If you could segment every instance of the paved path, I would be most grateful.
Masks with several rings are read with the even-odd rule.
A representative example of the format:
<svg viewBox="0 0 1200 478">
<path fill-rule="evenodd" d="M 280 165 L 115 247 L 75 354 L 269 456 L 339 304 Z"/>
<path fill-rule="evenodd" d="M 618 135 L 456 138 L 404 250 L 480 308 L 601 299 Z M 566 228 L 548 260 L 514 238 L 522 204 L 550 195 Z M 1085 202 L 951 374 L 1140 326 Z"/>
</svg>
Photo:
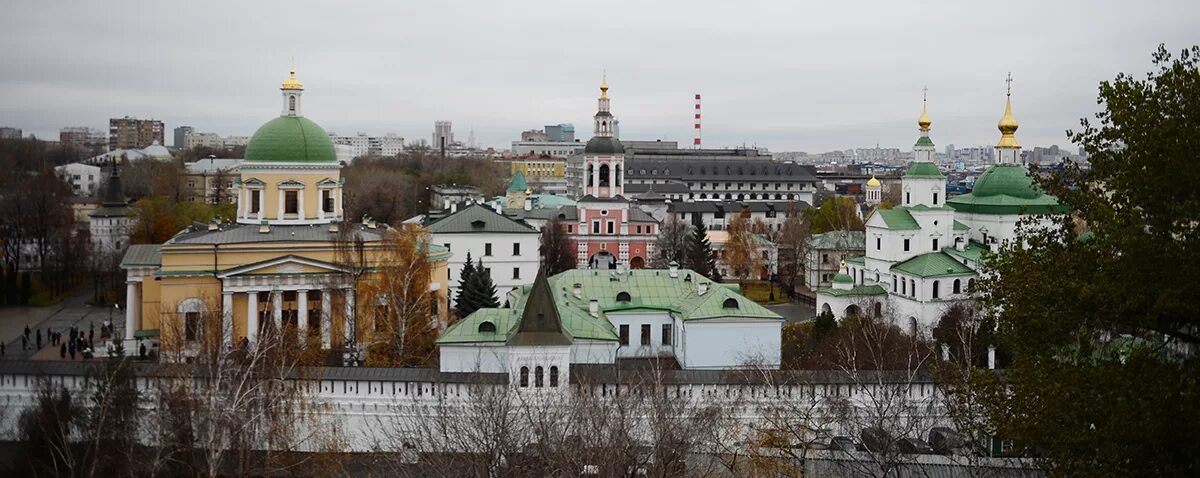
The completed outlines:
<svg viewBox="0 0 1200 478">
<path fill-rule="evenodd" d="M 37 329 L 42 329 L 42 350 L 36 354 L 38 359 L 49 358 L 58 359 L 58 346 L 50 347 L 47 330 L 63 332 L 66 337 L 69 326 L 77 326 L 86 334 L 92 325 L 96 330 L 96 342 L 100 339 L 100 327 L 109 317 L 109 307 L 89 306 L 86 302 L 91 290 L 84 290 L 57 304 L 43 307 L 0 308 L 0 340 L 5 342 L 6 349 L 3 359 L 29 359 L 35 355 Z M 28 351 L 21 351 L 21 335 L 27 324 L 31 330 Z M 120 329 L 123 324 L 123 312 L 112 310 L 112 320 L 118 329 L 116 333 L 121 333 Z"/>
<path fill-rule="evenodd" d="M 782 304 L 770 305 L 764 306 L 768 309 L 782 316 L 787 323 L 794 323 L 807 321 L 813 319 L 815 315 L 815 308 L 811 305 L 801 302 L 791 302 Z"/>
</svg>

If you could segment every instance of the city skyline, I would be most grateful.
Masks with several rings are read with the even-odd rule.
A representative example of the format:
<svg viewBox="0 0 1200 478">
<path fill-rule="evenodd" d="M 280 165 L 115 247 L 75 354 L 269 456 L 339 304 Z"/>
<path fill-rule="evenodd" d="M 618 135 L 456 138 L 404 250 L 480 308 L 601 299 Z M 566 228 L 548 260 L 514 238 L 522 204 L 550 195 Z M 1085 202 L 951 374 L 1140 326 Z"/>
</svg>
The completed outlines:
<svg viewBox="0 0 1200 478">
<path fill-rule="evenodd" d="M 110 118 L 129 116 L 162 120 L 168 130 L 185 125 L 226 135 L 252 135 L 256 126 L 277 113 L 269 93 L 293 63 L 307 88 L 305 112 L 339 135 L 395 133 L 411 141 L 428 137 L 438 119 L 473 128 L 480 144 L 504 149 L 526 129 L 560 123 L 588 125 L 601 76 L 607 70 L 614 110 L 626 138 L 672 140 L 691 144 L 693 94 L 704 94 L 704 146 L 755 145 L 777 151 L 819 152 L 874 146 L 907 148 L 916 136 L 922 88 L 928 85 L 935 144 L 993 145 L 1004 103 L 1005 75 L 1013 73 L 1013 104 L 1022 145 L 1072 147 L 1063 132 L 1099 109 L 1095 102 L 1097 84 L 1122 72 L 1139 72 L 1160 41 L 1173 52 L 1195 41 L 1200 5 L 1165 2 L 1151 6 L 1119 4 L 1082 8 L 1077 4 L 1008 3 L 984 9 L 950 3 L 917 7 L 883 4 L 873 8 L 773 6 L 746 11 L 734 4 L 630 4 L 609 1 L 604 7 L 544 4 L 514 10 L 503 5 L 337 6 L 291 2 L 287 6 L 206 4 L 204 10 L 147 3 L 118 10 L 90 4 L 12 6 L 2 37 L 9 46 L 0 55 L 0 123 L 46 138 L 56 138 L 59 128 L 73 126 L 103 127 Z M 741 15 L 747 17 L 710 30 L 695 26 Z M 607 28 L 619 15 L 622 28 Z M 208 32 L 195 26 L 224 25 Z"/>
</svg>

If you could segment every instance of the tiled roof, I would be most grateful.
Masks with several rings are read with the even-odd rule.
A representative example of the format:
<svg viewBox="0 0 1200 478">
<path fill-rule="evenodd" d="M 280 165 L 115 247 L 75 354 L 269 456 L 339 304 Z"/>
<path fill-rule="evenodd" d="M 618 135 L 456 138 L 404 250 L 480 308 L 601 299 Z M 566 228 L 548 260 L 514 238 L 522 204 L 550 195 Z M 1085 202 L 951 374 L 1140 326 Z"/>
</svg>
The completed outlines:
<svg viewBox="0 0 1200 478">
<path fill-rule="evenodd" d="M 538 234 L 537 230 L 525 223 L 497 213 L 491 208 L 478 204 L 474 204 L 458 211 L 427 226 L 431 233 L 438 234 L 465 233 L 517 233 Z"/>
<path fill-rule="evenodd" d="M 876 211 L 884 221 L 888 229 L 895 230 L 916 230 L 920 229 L 920 225 L 912 216 L 906 207 L 894 207 L 890 209 L 880 209 Z"/>
<path fill-rule="evenodd" d="M 785 181 L 790 182 L 801 181 L 816 182 L 815 166 L 779 162 L 768 159 L 745 159 L 727 160 L 687 159 L 651 160 L 634 158 L 626 161 L 626 176 L 630 178 L 641 178 L 674 179 L 684 181 L 721 181 L 728 180 L 774 182 Z"/>
<path fill-rule="evenodd" d="M 161 247 L 158 245 L 130 245 L 127 250 L 122 260 L 121 265 L 122 268 L 138 267 L 147 267 L 152 266 L 156 267 L 161 265 Z"/>
<path fill-rule="evenodd" d="M 893 265 L 889 270 L 924 278 L 975 274 L 974 271 L 945 252 L 932 252 L 916 256 L 907 260 Z"/>
</svg>

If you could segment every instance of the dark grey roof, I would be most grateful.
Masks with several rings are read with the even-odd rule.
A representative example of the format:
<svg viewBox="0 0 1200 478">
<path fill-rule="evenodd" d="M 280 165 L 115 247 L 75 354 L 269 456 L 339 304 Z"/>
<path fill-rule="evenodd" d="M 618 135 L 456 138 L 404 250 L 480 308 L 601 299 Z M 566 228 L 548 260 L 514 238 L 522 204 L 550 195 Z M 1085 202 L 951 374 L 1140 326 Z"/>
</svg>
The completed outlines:
<svg viewBox="0 0 1200 478">
<path fill-rule="evenodd" d="M 625 184 L 623 189 L 626 194 L 631 195 L 643 195 L 647 193 L 652 189 L 654 193 L 663 194 L 686 194 L 691 192 L 687 185 L 681 182 L 672 181 L 664 184 Z"/>
<path fill-rule="evenodd" d="M 361 367 L 298 367 L 293 374 L 294 377 L 316 378 L 324 380 L 433 382 L 452 383 L 504 384 L 509 380 L 506 373 L 467 373 L 443 372 L 435 368 L 383 368 Z M 0 362 L 0 373 L 57 376 L 75 376 L 96 375 L 101 372 L 104 362 L 99 360 L 92 362 L 5 360 Z M 174 376 L 182 371 L 187 371 L 172 364 L 163 364 L 152 362 L 135 362 L 130 364 L 131 370 L 136 376 L 149 377 Z M 192 370 L 194 376 L 203 376 L 205 370 L 199 368 Z"/>
<path fill-rule="evenodd" d="M 106 185 L 106 190 L 105 197 L 101 206 L 90 213 L 88 217 L 124 217 L 128 216 L 131 210 L 124 195 L 120 176 L 118 172 L 118 167 L 113 164 L 111 172 Z"/>
<path fill-rule="evenodd" d="M 739 212 L 747 209 L 753 212 L 766 212 L 771 211 L 780 212 L 786 212 L 791 204 L 799 211 L 811 207 L 806 201 L 776 202 L 732 202 L 710 201 L 696 201 L 684 202 L 672 202 L 668 208 L 668 212 L 699 212 L 703 213 L 718 212 Z"/>
<path fill-rule="evenodd" d="M 596 136 L 589 140 L 584 149 L 584 154 L 624 154 L 624 148 L 617 138 Z"/>
<path fill-rule="evenodd" d="M 559 314 L 557 305 L 545 274 L 544 269 L 540 269 L 532 286 L 516 331 L 505 343 L 510 346 L 538 346 L 571 345 L 573 340 L 563 327 Z"/>
<path fill-rule="evenodd" d="M 234 223 L 222 223 L 216 231 L 210 231 L 205 224 L 196 224 L 185 229 L 169 240 L 164 244 L 228 244 L 278 242 L 331 242 L 338 239 L 339 233 L 329 231 L 329 225 L 271 225 L 267 233 L 259 232 L 260 226 Z M 364 241 L 371 242 L 380 241 L 387 226 L 380 223 L 375 229 L 367 228 L 359 222 L 350 226 L 361 235 Z"/>
<path fill-rule="evenodd" d="M 544 208 L 534 209 L 527 211 L 520 208 L 507 208 L 503 211 L 508 216 L 521 219 L 526 219 L 549 220 L 553 218 L 557 218 L 561 220 L 574 221 L 578 219 L 578 209 L 573 206 L 561 206 L 554 208 Z"/>
<path fill-rule="evenodd" d="M 714 181 L 719 180 L 772 182 L 770 181 L 807 182 L 817 182 L 815 166 L 780 162 L 767 159 L 712 160 L 683 159 L 654 160 L 633 158 L 625 161 L 626 178 L 671 179 L 682 181 Z"/>
<path fill-rule="evenodd" d="M 161 265 L 161 246 L 157 245 L 130 245 L 126 251 L 121 263 L 121 267 L 125 268 L 134 267 L 156 267 Z"/>
<path fill-rule="evenodd" d="M 492 208 L 475 204 L 464 208 L 429 225 L 428 229 L 435 234 L 468 233 L 520 233 L 537 234 L 538 231 L 522 221 L 496 213 Z"/>
</svg>

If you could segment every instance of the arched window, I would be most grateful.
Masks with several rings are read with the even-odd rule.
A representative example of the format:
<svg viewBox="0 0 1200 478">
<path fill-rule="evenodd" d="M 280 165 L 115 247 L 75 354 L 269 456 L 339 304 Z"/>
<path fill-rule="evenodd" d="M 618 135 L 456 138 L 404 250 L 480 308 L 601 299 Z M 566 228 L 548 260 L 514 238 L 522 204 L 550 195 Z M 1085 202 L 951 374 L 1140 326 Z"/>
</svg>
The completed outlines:
<svg viewBox="0 0 1200 478">
<path fill-rule="evenodd" d="M 901 278 L 899 282 L 900 282 L 901 288 L 901 294 L 906 295 L 908 295 L 907 288 L 907 282 Z"/>
<path fill-rule="evenodd" d="M 550 366 L 550 372 L 549 379 L 550 387 L 557 387 L 559 380 L 559 372 L 557 366 Z"/>
<path fill-rule="evenodd" d="M 594 186 L 594 164 L 588 164 L 587 169 L 587 186 L 590 187 Z"/>
<path fill-rule="evenodd" d="M 972 279 L 968 279 L 967 286 L 967 290 L 968 292 L 973 291 L 974 284 L 974 280 Z"/>
<path fill-rule="evenodd" d="M 939 290 L 940 286 L 939 281 L 935 280 L 932 284 L 932 298 L 936 299 L 939 298 Z"/>
<path fill-rule="evenodd" d="M 910 291 L 910 295 L 914 296 L 915 298 L 916 294 L 915 280 L 910 279 L 909 283 Z"/>
<path fill-rule="evenodd" d="M 952 290 L 954 294 L 958 294 L 961 293 L 961 284 L 959 279 L 955 279 L 952 285 Z"/>
<path fill-rule="evenodd" d="M 496 327 L 494 323 L 489 321 L 485 321 L 480 323 L 478 327 L 478 333 L 496 333 Z"/>
<path fill-rule="evenodd" d="M 610 170 L 609 165 L 605 164 L 601 164 L 599 170 L 599 176 L 600 174 L 599 183 L 600 187 L 608 187 L 610 184 L 610 180 L 609 176 Z"/>
<path fill-rule="evenodd" d="M 734 309 L 738 308 L 738 301 L 733 298 L 727 298 L 723 303 L 722 308 L 729 308 Z"/>
<path fill-rule="evenodd" d="M 293 94 L 292 96 L 289 96 L 289 111 L 294 112 L 295 112 L 296 108 L 296 98 Z"/>
<path fill-rule="evenodd" d="M 535 370 L 535 387 L 540 388 L 544 386 L 544 370 L 542 366 L 537 366 Z"/>
<path fill-rule="evenodd" d="M 629 293 L 624 291 L 620 291 L 616 296 L 616 300 L 619 302 L 627 302 L 631 301 L 631 297 Z"/>
<path fill-rule="evenodd" d="M 529 368 L 526 366 L 522 366 L 520 369 L 519 381 L 520 387 L 529 387 Z"/>
</svg>

